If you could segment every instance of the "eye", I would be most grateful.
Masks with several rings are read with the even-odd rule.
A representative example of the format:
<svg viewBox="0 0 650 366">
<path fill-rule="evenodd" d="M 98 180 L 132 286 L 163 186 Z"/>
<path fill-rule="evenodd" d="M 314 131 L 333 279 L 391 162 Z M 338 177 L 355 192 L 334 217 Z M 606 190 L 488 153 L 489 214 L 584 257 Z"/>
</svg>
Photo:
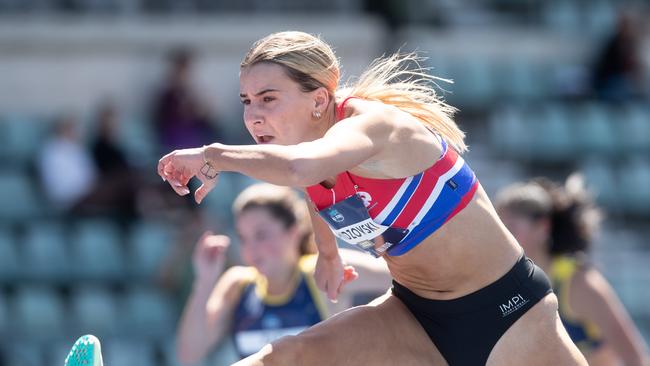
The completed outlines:
<svg viewBox="0 0 650 366">
<path fill-rule="evenodd" d="M 275 98 L 270 96 L 265 96 L 263 99 L 264 102 L 270 102 L 274 100 L 275 100 Z"/>
<path fill-rule="evenodd" d="M 241 103 L 244 105 L 249 105 L 250 103 L 250 99 L 244 99 L 240 101 L 242 102 Z"/>
</svg>

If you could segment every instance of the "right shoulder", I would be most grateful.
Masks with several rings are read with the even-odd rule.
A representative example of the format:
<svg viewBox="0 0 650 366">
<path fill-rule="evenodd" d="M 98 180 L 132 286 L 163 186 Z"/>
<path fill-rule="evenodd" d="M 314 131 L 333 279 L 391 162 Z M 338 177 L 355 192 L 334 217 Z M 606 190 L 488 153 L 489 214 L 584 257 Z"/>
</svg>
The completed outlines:
<svg viewBox="0 0 650 366">
<path fill-rule="evenodd" d="M 223 296 L 231 302 L 238 301 L 245 287 L 252 283 L 254 283 L 259 274 L 255 268 L 244 266 L 232 266 L 223 273 L 217 286 Z"/>
</svg>

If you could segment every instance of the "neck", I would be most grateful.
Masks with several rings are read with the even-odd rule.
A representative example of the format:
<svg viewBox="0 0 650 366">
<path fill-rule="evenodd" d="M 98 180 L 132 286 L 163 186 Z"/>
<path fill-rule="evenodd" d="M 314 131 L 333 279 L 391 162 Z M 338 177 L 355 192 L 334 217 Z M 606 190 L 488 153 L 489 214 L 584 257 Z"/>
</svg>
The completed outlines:
<svg viewBox="0 0 650 366">
<path fill-rule="evenodd" d="M 292 280 L 296 270 L 297 263 L 291 266 L 286 266 L 284 269 L 266 277 L 267 281 L 267 294 L 275 296 L 282 295 L 289 291 L 294 284 Z"/>
</svg>

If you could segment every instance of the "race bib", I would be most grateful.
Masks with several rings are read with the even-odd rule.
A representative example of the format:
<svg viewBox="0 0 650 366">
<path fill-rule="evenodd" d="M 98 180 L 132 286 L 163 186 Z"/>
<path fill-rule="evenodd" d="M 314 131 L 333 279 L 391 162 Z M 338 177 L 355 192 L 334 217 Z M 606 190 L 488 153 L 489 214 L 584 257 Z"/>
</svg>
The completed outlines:
<svg viewBox="0 0 650 366">
<path fill-rule="evenodd" d="M 376 257 L 378 257 L 391 247 L 399 242 L 408 233 L 407 229 L 394 228 L 376 223 L 371 217 L 362 199 L 358 194 L 354 194 L 346 199 L 324 209 L 319 212 L 320 216 L 327 222 L 335 236 L 350 244 L 354 245 L 371 254 Z M 377 242 L 381 245 L 377 248 L 375 248 Z"/>
</svg>

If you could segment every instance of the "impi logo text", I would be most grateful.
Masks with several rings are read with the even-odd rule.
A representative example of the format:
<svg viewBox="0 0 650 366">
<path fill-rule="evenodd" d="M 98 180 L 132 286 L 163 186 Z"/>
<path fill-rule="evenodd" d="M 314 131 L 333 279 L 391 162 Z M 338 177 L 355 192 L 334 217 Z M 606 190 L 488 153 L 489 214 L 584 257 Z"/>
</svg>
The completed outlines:
<svg viewBox="0 0 650 366">
<path fill-rule="evenodd" d="M 521 294 L 518 294 L 509 299 L 507 303 L 501 304 L 499 305 L 499 309 L 500 309 L 503 317 L 511 314 L 526 304 L 529 300 L 524 298 Z"/>
</svg>

